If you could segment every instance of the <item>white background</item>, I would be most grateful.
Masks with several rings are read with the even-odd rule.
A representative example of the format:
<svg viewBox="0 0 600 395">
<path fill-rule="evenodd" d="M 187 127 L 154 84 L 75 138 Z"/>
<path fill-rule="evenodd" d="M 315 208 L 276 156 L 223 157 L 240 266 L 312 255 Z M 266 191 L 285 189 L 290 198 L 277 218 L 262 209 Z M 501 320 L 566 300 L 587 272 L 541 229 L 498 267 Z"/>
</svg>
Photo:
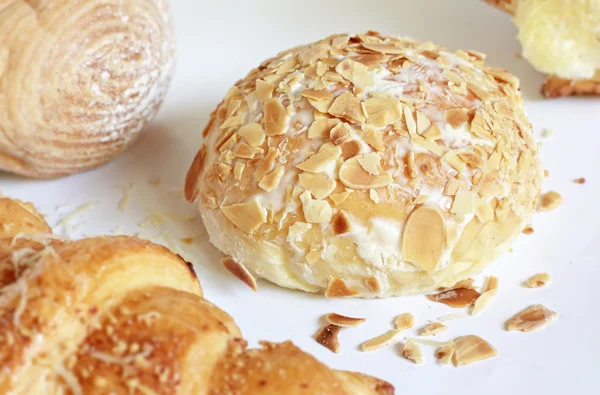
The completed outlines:
<svg viewBox="0 0 600 395">
<path fill-rule="evenodd" d="M 165 244 L 163 230 L 176 241 L 183 237 L 195 236 L 194 246 L 181 245 L 176 248 L 194 263 L 208 298 L 234 317 L 252 346 L 260 339 L 275 341 L 291 340 L 334 368 L 366 372 L 394 383 L 399 394 L 477 393 L 498 394 L 597 394 L 600 318 L 598 313 L 600 265 L 599 234 L 600 208 L 598 204 L 600 153 L 600 99 L 570 98 L 546 101 L 538 94 L 543 77 L 517 56 L 516 31 L 509 17 L 477 0 L 364 0 L 240 1 L 174 0 L 174 10 L 179 44 L 177 71 L 166 102 L 153 125 L 146 130 L 135 147 L 112 163 L 95 171 L 55 181 L 33 181 L 0 174 L 0 186 L 5 194 L 34 202 L 54 225 L 80 205 L 93 201 L 95 205 L 73 222 L 76 236 L 135 232 Z M 426 364 L 418 366 L 400 357 L 401 345 L 368 354 L 358 350 L 360 343 L 391 328 L 394 316 L 404 312 L 414 313 L 419 328 L 440 316 L 461 311 L 430 302 L 423 296 L 373 300 L 339 300 L 278 288 L 261 281 L 257 294 L 229 275 L 219 264 L 220 254 L 208 244 L 200 220 L 184 221 L 196 211 L 173 190 L 181 189 L 187 169 L 201 143 L 201 133 L 210 113 L 231 85 L 264 59 L 283 49 L 341 32 L 363 32 L 370 29 L 432 41 L 453 49 L 476 49 L 489 53 L 488 63 L 509 69 L 521 79 L 528 114 L 542 145 L 545 167 L 551 173 L 544 183 L 544 190 L 554 189 L 564 195 L 564 204 L 556 211 L 534 216 L 534 234 L 521 236 L 513 252 L 501 258 L 485 271 L 500 278 L 500 292 L 483 315 L 448 322 L 449 329 L 434 340 L 444 340 L 467 334 L 477 334 L 496 346 L 501 356 L 472 366 L 457 368 L 437 364 L 433 347 L 423 346 Z M 311 339 L 321 324 L 320 317 L 332 311 L 367 318 L 367 322 L 356 328 L 344 329 L 340 335 L 342 354 L 334 354 Z M 514 314 L 532 303 L 542 303 L 560 314 L 560 319 L 539 333 L 506 332 L 503 323 Z M 532 274 L 547 270 L 553 277 L 552 285 L 538 290 L 524 288 L 521 283 Z M 173 218 L 155 226 L 138 226 L 152 213 L 171 213 Z M 120 212 L 117 206 L 124 193 L 116 186 L 125 186 L 133 184 L 126 212 Z M 541 138 L 542 129 L 553 129 L 552 137 Z M 148 179 L 161 178 L 159 187 L 148 185 Z M 571 181 L 582 176 L 588 181 L 582 186 Z"/>
</svg>

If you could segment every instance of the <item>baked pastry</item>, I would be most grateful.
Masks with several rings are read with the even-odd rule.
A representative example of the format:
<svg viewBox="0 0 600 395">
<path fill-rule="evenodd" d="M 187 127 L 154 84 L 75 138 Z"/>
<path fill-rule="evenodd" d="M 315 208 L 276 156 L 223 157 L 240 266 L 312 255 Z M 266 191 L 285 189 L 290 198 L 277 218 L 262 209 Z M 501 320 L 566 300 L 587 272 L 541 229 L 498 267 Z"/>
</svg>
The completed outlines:
<svg viewBox="0 0 600 395">
<path fill-rule="evenodd" d="M 600 17 L 600 0 L 583 0 L 574 2 L 569 0 L 485 0 L 513 15 L 519 31 L 518 37 L 523 47 L 523 56 L 530 61 L 535 68 L 549 75 L 548 79 L 541 90 L 548 97 L 575 95 L 595 95 L 600 94 Z"/>
<path fill-rule="evenodd" d="M 191 266 L 166 248 L 132 237 L 97 237 L 74 241 L 63 240 L 47 233 L 49 228 L 29 204 L 0 198 L 0 294 L 0 393 L 25 394 L 104 394 L 108 393 L 177 394 L 299 394 L 313 393 L 330 394 L 393 394 L 393 387 L 385 382 L 362 374 L 331 370 L 289 342 L 279 344 L 265 343 L 258 349 L 248 349 L 232 317 L 202 298 L 202 289 Z"/>
<path fill-rule="evenodd" d="M 187 174 L 185 191 L 188 201 L 197 201 L 212 244 L 257 276 L 286 287 L 333 296 L 383 297 L 429 291 L 451 285 L 479 271 L 509 247 L 530 220 L 540 188 L 542 173 L 538 148 L 523 110 L 518 80 L 504 70 L 486 66 L 483 54 L 473 51 L 450 52 L 431 43 L 423 43 L 406 38 L 387 37 L 371 32 L 354 36 L 335 35 L 315 43 L 285 51 L 261 64 L 233 87 L 213 113 L 204 132 L 205 141 Z"/>
<path fill-rule="evenodd" d="M 135 139 L 139 132 L 155 115 L 166 93 L 174 67 L 174 34 L 167 0 L 41 0 L 37 1 L 11 0 L 0 5 L 0 169 L 31 177 L 50 178 L 87 170 L 103 164 L 127 148 Z"/>
</svg>

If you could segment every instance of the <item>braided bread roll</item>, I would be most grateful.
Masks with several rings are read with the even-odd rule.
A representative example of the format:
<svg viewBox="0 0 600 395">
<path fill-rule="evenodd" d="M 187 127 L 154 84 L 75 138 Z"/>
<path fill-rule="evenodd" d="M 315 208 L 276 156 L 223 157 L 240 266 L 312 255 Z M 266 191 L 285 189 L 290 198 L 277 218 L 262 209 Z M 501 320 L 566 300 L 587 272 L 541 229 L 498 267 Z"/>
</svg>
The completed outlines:
<svg viewBox="0 0 600 395">
<path fill-rule="evenodd" d="M 138 133 L 155 115 L 166 93 L 174 67 L 174 34 L 167 0 L 39 0 L 35 1 L 7 0 L 0 3 L 0 169 L 27 176 L 43 178 L 55 177 L 86 170 L 102 165 L 127 148 L 134 140 Z"/>
<path fill-rule="evenodd" d="M 516 17 L 515 22 L 519 29 L 518 37 L 523 46 L 523 54 L 537 70 L 550 75 L 542 88 L 542 93 L 549 98 L 573 95 L 600 95 L 600 42 L 598 38 L 600 22 L 600 0 L 583 0 L 575 2 L 568 0 L 484 0 Z"/>
<path fill-rule="evenodd" d="M 0 199 L 0 393 L 29 394 L 37 393 L 66 394 L 140 393 L 145 394 L 304 394 L 392 394 L 394 389 L 388 383 L 362 374 L 331 370 L 289 342 L 280 344 L 264 343 L 260 349 L 248 349 L 233 318 L 202 298 L 202 289 L 190 265 L 165 248 L 133 237 L 97 237 L 74 241 L 62 240 L 49 234 L 49 227 L 29 204 L 9 199 Z"/>
</svg>

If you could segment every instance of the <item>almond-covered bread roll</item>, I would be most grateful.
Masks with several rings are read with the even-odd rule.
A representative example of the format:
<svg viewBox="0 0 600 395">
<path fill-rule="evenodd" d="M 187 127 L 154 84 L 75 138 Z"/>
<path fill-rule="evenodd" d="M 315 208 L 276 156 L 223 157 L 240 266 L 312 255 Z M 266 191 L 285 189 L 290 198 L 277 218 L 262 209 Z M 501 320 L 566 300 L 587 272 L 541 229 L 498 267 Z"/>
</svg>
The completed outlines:
<svg viewBox="0 0 600 395">
<path fill-rule="evenodd" d="M 174 66 L 174 34 L 167 0 L 41 0 L 37 1 L 7 0 L 0 3 L 0 169 L 28 176 L 42 178 L 55 177 L 93 168 L 105 163 L 124 150 L 132 143 L 140 130 L 151 120 L 161 104 L 169 84 Z"/>
<path fill-rule="evenodd" d="M 248 349 L 233 318 L 203 298 L 202 289 L 190 264 L 163 247 L 132 237 L 96 237 L 73 241 L 51 235 L 48 226 L 29 203 L 0 198 L 0 393 L 27 394 L 256 394 L 391 395 L 394 387 L 384 381 L 358 373 L 332 370 L 289 342 L 278 344 L 263 342 L 261 348 Z"/>
<path fill-rule="evenodd" d="M 213 114 L 204 132 L 205 141 L 188 172 L 185 189 L 188 200 L 197 202 L 212 243 L 255 275 L 287 287 L 334 296 L 382 297 L 428 291 L 452 284 L 482 270 L 484 266 L 508 249 L 531 217 L 540 188 L 542 173 L 538 148 L 523 110 L 518 80 L 506 71 L 485 65 L 483 54 L 473 51 L 450 52 L 427 42 L 423 43 L 406 38 L 386 37 L 372 32 L 355 36 L 339 35 L 280 53 L 251 72 L 233 87 Z"/>
</svg>

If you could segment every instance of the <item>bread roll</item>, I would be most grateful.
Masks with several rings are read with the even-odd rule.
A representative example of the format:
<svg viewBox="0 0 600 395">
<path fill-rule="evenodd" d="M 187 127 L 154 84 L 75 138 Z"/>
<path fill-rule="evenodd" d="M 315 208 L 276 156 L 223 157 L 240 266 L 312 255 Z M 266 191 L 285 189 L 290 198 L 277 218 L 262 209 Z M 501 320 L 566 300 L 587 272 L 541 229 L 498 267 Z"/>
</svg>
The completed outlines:
<svg viewBox="0 0 600 395">
<path fill-rule="evenodd" d="M 0 5 L 0 169 L 31 177 L 50 178 L 87 170 L 103 164 L 127 148 L 135 139 L 141 129 L 153 118 L 166 93 L 174 66 L 174 34 L 167 0 L 41 0 L 37 1 L 9 0 Z"/>
<path fill-rule="evenodd" d="M 190 265 L 165 248 L 133 237 L 96 237 L 75 241 L 63 240 L 48 234 L 49 228 L 31 206 L 18 201 L 0 198 L 0 235 L 0 393 L 23 394 L 207 394 L 331 394 L 382 395 L 393 394 L 393 387 L 384 381 L 362 374 L 332 370 L 287 341 L 281 344 L 263 343 L 259 349 L 248 349 L 239 329 L 231 317 L 202 297 L 202 289 Z"/>
<path fill-rule="evenodd" d="M 337 35 L 283 52 L 264 62 L 234 86 L 212 115 L 204 132 L 205 140 L 188 173 L 185 188 L 187 200 L 198 201 L 200 212 L 213 244 L 252 273 L 279 285 L 332 296 L 384 297 L 428 291 L 457 282 L 482 270 L 487 264 L 508 249 L 531 217 L 541 185 L 542 171 L 538 149 L 523 109 L 518 80 L 506 71 L 485 65 L 483 55 L 474 51 L 449 52 L 437 46 L 405 38 L 385 37 L 372 32 L 355 36 Z"/>
</svg>

